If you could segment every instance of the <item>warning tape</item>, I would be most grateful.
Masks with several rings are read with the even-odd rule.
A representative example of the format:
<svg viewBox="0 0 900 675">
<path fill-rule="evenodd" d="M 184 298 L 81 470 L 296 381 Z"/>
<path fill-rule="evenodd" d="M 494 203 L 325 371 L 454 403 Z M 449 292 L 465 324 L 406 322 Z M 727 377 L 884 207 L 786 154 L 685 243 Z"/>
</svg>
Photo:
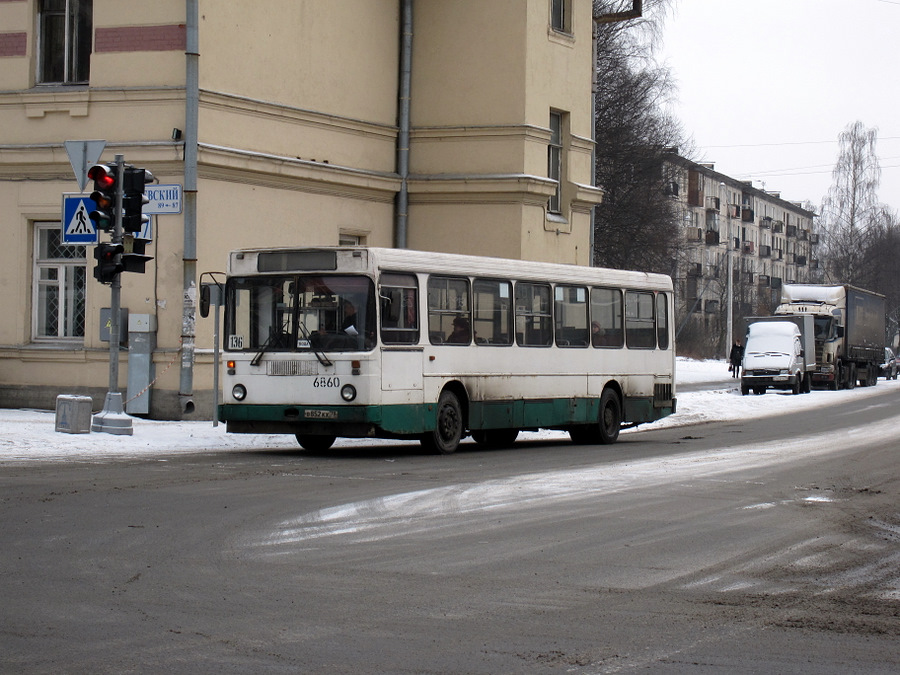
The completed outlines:
<svg viewBox="0 0 900 675">
<path fill-rule="evenodd" d="M 148 391 L 171 367 L 176 361 L 183 348 L 181 345 L 176 351 L 170 363 L 142 390 L 122 403 L 125 404 L 138 398 Z"/>
</svg>

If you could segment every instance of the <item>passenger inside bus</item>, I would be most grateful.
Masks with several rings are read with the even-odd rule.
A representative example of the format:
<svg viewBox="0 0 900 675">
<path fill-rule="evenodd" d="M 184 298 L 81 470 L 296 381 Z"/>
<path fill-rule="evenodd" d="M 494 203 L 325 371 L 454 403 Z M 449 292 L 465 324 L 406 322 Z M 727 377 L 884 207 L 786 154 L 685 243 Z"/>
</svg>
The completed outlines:
<svg viewBox="0 0 900 675">
<path fill-rule="evenodd" d="M 459 316 L 454 318 L 453 323 L 453 331 L 447 338 L 446 343 L 467 344 L 471 341 L 471 332 L 468 319 Z"/>
</svg>

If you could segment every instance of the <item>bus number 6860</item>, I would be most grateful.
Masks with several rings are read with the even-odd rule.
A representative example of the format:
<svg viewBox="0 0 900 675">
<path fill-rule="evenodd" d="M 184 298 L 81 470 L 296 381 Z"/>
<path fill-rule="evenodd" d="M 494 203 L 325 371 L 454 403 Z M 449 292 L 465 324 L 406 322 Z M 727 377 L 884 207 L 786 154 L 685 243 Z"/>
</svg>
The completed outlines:
<svg viewBox="0 0 900 675">
<path fill-rule="evenodd" d="M 323 376 L 314 378 L 313 383 L 313 388 L 335 388 L 340 386 L 340 379 L 337 377 L 327 377 Z"/>
</svg>

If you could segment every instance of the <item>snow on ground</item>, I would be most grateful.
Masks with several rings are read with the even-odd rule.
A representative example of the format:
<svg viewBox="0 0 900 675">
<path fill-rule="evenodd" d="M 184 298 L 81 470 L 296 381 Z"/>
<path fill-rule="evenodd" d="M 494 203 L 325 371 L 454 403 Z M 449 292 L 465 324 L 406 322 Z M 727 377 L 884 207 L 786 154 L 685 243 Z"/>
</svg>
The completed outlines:
<svg viewBox="0 0 900 675">
<path fill-rule="evenodd" d="M 263 448 L 299 449 L 295 439 L 288 435 L 226 434 L 224 425 L 213 426 L 211 421 L 197 422 L 156 421 L 132 418 L 133 435 L 118 435 L 100 432 L 73 434 L 55 431 L 55 411 L 0 409 L 0 463 L 26 463 L 51 460 L 103 461 L 114 458 L 159 457 L 162 462 L 167 455 L 226 450 L 249 450 Z M 741 396 L 737 380 L 731 378 L 724 360 L 697 361 L 678 358 L 676 368 L 676 385 L 710 383 L 705 391 L 686 391 L 678 393 L 678 413 L 667 418 L 623 433 L 634 433 L 645 429 L 681 426 L 716 421 L 738 420 L 790 413 L 828 405 L 837 405 L 851 397 L 868 396 L 889 388 L 900 391 L 900 381 L 879 380 L 877 387 L 834 392 L 819 391 L 797 396 L 771 390 L 764 396 Z M 368 439 L 339 439 L 335 447 L 394 445 L 399 442 Z M 521 434 L 519 439 L 566 438 L 563 432 L 542 431 Z"/>
</svg>

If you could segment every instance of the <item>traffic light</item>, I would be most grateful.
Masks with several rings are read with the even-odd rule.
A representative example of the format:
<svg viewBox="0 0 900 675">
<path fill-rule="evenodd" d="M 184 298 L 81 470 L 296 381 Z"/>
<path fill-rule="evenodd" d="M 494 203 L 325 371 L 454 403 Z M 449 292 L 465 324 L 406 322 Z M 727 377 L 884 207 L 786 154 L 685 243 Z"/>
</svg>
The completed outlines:
<svg viewBox="0 0 900 675">
<path fill-rule="evenodd" d="M 132 236 L 126 236 L 124 240 L 124 252 L 121 259 L 123 271 L 141 273 L 145 273 L 145 266 L 148 261 L 153 259 L 153 257 L 145 254 L 147 240 L 136 238 Z"/>
<path fill-rule="evenodd" d="M 110 164 L 95 164 L 88 171 L 88 178 L 94 180 L 94 190 L 90 196 L 97 206 L 96 210 L 90 212 L 89 217 L 96 225 L 97 229 L 109 232 L 114 229 L 115 221 L 117 182 L 117 166 L 114 162 Z"/>
<path fill-rule="evenodd" d="M 122 221 L 124 233 L 140 233 L 144 226 L 149 220 L 149 216 L 142 213 L 143 206 L 150 201 L 144 193 L 146 183 L 153 180 L 152 174 L 145 169 L 126 166 L 124 175 L 123 196 L 123 217 Z"/>
<path fill-rule="evenodd" d="M 116 278 L 124 269 L 122 258 L 124 247 L 122 243 L 98 243 L 94 250 L 94 256 L 97 261 L 93 271 L 94 278 L 102 283 L 107 284 L 112 283 Z"/>
</svg>

